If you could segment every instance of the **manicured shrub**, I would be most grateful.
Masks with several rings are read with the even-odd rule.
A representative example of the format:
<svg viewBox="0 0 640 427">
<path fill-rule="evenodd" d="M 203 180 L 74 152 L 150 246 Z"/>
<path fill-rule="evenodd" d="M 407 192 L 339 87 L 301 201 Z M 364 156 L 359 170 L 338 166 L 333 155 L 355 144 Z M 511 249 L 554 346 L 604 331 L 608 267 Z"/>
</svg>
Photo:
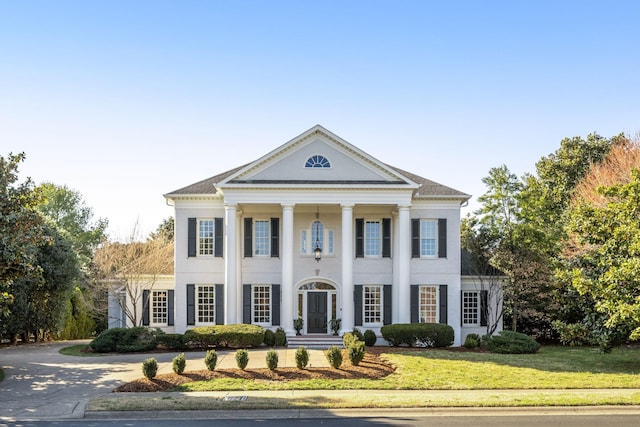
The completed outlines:
<svg viewBox="0 0 640 427">
<path fill-rule="evenodd" d="M 215 350 L 208 350 L 206 354 L 204 360 L 204 362 L 208 370 L 212 371 L 214 370 L 216 365 L 217 365 L 217 358 L 218 360 L 217 354 Z"/>
<path fill-rule="evenodd" d="M 235 357 L 236 363 L 239 369 L 244 370 L 248 364 L 249 360 L 249 354 L 247 350 L 243 349 L 237 349 Z"/>
<path fill-rule="evenodd" d="M 170 350 L 183 350 L 185 347 L 182 334 L 172 334 L 160 333 L 156 335 L 157 344 L 166 348 Z"/>
<path fill-rule="evenodd" d="M 332 346 L 328 348 L 326 355 L 328 360 L 330 364 L 333 368 L 338 369 L 342 364 L 343 359 L 341 350 L 336 346 Z"/>
<path fill-rule="evenodd" d="M 296 350 L 295 355 L 295 359 L 296 365 L 298 369 L 303 369 L 308 365 L 309 359 L 309 353 L 305 346 L 301 346 Z"/>
<path fill-rule="evenodd" d="M 452 346 L 454 339 L 454 332 L 452 327 L 446 324 L 436 323 L 415 323 L 411 324 L 398 324 L 386 325 L 381 328 L 381 333 L 384 339 L 394 346 L 406 345 L 411 347 L 415 346 L 434 347 L 443 347 Z"/>
<path fill-rule="evenodd" d="M 480 338 L 478 334 L 471 333 L 466 336 L 465 339 L 463 346 L 468 349 L 473 349 L 478 347 L 480 342 Z"/>
<path fill-rule="evenodd" d="M 347 348 L 360 341 L 357 335 L 351 332 L 348 332 L 344 334 L 342 338 L 344 347 Z"/>
<path fill-rule="evenodd" d="M 524 354 L 535 353 L 539 350 L 540 346 L 534 339 L 524 334 L 512 331 L 502 331 L 497 335 L 484 337 L 482 341 L 486 341 L 486 348 L 493 353 L 512 354 Z"/>
<path fill-rule="evenodd" d="M 275 346 L 275 342 L 276 340 L 274 332 L 271 330 L 267 329 L 266 331 L 265 329 L 264 340 L 264 344 L 269 347 L 271 347 Z"/>
<path fill-rule="evenodd" d="M 366 346 L 370 347 L 374 346 L 377 340 L 377 338 L 376 334 L 372 330 L 368 329 L 363 334 L 364 338 L 364 342 Z"/>
<path fill-rule="evenodd" d="M 156 376 L 158 368 L 158 366 L 157 362 L 155 358 L 149 358 L 145 360 L 144 359 L 142 366 L 142 370 L 143 374 L 147 379 L 151 380 Z"/>
<path fill-rule="evenodd" d="M 278 365 L 278 355 L 276 351 L 272 349 L 267 352 L 265 360 L 266 360 L 266 364 L 268 369 L 272 371 L 276 369 Z"/>
<path fill-rule="evenodd" d="M 358 341 L 364 341 L 364 336 L 362 332 L 357 328 L 354 328 L 352 332 L 356 337 L 357 337 Z"/>
<path fill-rule="evenodd" d="M 275 346 L 279 347 L 284 346 L 286 345 L 287 341 L 285 330 L 280 327 L 276 329 L 275 336 Z"/>
<path fill-rule="evenodd" d="M 153 331 L 143 327 L 136 327 L 132 328 L 114 328 L 105 330 L 88 345 L 93 351 L 101 353 L 108 352 L 143 352 L 155 349 L 157 345 L 157 341 L 156 336 Z"/>
<path fill-rule="evenodd" d="M 184 353 L 182 353 L 172 359 L 172 367 L 174 372 L 179 375 L 183 373 L 185 369 L 186 365 L 186 361 Z"/>
<path fill-rule="evenodd" d="M 204 327 L 198 327 L 186 331 L 183 338 L 188 348 L 203 349 L 207 349 L 211 347 L 228 348 L 238 348 L 259 347 L 264 341 L 264 337 L 265 331 L 263 327 L 257 325 L 241 324 L 233 324 L 231 325 L 219 325 Z"/>
<path fill-rule="evenodd" d="M 364 359 L 365 353 L 365 343 L 362 341 L 358 341 L 352 345 L 348 349 L 348 356 L 350 361 L 353 366 L 358 366 L 360 362 Z"/>
</svg>

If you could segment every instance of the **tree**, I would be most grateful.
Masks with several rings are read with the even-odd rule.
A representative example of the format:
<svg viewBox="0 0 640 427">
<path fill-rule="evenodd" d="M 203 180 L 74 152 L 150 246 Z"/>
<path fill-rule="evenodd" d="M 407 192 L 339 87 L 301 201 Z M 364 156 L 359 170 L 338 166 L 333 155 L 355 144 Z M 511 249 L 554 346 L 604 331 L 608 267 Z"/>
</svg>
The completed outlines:
<svg viewBox="0 0 640 427">
<path fill-rule="evenodd" d="M 159 239 L 165 242 L 170 243 L 174 242 L 174 217 L 169 217 L 164 219 L 154 232 L 151 233 L 150 238 L 151 240 L 155 240 Z"/>
<path fill-rule="evenodd" d="M 101 274 L 102 282 L 108 286 L 108 292 L 116 296 L 120 306 L 133 326 L 141 326 L 142 319 L 135 307 L 148 306 L 149 301 L 142 301 L 144 294 L 144 290 L 152 290 L 159 276 L 165 274 L 173 274 L 173 243 L 161 238 L 149 239 L 145 242 L 139 242 L 138 223 L 133 229 L 127 243 L 114 242 L 105 244 L 97 250 L 94 261 Z"/>
<path fill-rule="evenodd" d="M 24 152 L 13 156 L 10 152 L 7 158 L 0 156 L 0 315 L 7 316 L 10 312 L 14 298 L 9 289 L 17 278 L 28 276 L 37 276 L 42 273 L 36 261 L 37 251 L 37 245 L 47 242 L 47 237 L 42 234 L 42 220 L 35 209 L 41 199 L 40 193 L 34 190 L 33 182 L 28 178 L 23 183 L 18 183 L 18 166 L 25 158 Z"/>
</svg>

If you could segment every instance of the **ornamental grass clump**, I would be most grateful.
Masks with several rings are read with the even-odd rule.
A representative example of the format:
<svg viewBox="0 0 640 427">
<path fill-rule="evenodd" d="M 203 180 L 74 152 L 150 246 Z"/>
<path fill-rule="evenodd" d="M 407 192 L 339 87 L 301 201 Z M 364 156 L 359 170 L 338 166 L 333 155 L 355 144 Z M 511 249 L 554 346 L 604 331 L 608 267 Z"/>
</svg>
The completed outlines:
<svg viewBox="0 0 640 427">
<path fill-rule="evenodd" d="M 336 346 L 332 346 L 328 348 L 326 355 L 329 362 L 332 367 L 336 369 L 340 368 L 342 364 L 343 359 L 341 350 Z"/>
<path fill-rule="evenodd" d="M 266 357 L 266 364 L 268 369 L 272 371 L 276 369 L 278 365 L 278 355 L 276 351 L 272 349 L 267 352 Z"/>
<path fill-rule="evenodd" d="M 172 362 L 172 366 L 173 370 L 176 374 L 180 375 L 184 372 L 186 365 L 186 361 L 184 353 L 182 353 L 173 358 Z"/>
<path fill-rule="evenodd" d="M 216 365 L 217 365 L 217 358 L 218 360 L 217 354 L 215 350 L 208 350 L 206 354 L 204 360 L 204 362 L 208 370 L 212 371 L 214 370 Z"/>
<path fill-rule="evenodd" d="M 295 355 L 295 359 L 296 365 L 298 369 L 303 369 L 308 365 L 309 359 L 309 353 L 305 346 L 301 346 L 296 350 Z"/>
<path fill-rule="evenodd" d="M 158 368 L 158 364 L 155 358 L 149 358 L 145 360 L 144 359 L 142 366 L 142 370 L 143 374 L 147 379 L 151 380 L 156 376 Z"/>
<path fill-rule="evenodd" d="M 244 370 L 248 364 L 249 360 L 249 355 L 247 350 L 243 349 L 237 349 L 235 357 L 236 363 L 239 369 Z"/>
</svg>

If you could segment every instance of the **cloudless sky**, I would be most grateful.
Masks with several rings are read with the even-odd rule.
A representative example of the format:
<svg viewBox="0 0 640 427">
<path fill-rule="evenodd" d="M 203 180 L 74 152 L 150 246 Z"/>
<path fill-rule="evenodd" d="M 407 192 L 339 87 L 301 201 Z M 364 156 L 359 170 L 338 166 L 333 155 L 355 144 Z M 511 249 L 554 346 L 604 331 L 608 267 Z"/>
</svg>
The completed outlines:
<svg viewBox="0 0 640 427">
<path fill-rule="evenodd" d="M 160 1 L 156 0 L 28 1 L 0 0 L 0 156 L 24 151 L 28 157 L 19 170 L 22 177 L 30 176 L 36 183 L 51 182 L 79 191 L 95 216 L 109 219 L 111 237 L 124 238 L 138 219 L 146 234 L 174 213 L 161 195 L 256 159 L 318 123 L 380 160 L 475 196 L 464 214 L 478 207 L 474 199 L 486 190 L 481 181 L 492 167 L 506 164 L 515 174 L 534 173 L 536 161 L 556 150 L 564 137 L 583 136 L 596 132 L 607 138 L 622 132 L 635 137 L 640 129 L 640 1 L 396 1 L 346 0 Z"/>
</svg>

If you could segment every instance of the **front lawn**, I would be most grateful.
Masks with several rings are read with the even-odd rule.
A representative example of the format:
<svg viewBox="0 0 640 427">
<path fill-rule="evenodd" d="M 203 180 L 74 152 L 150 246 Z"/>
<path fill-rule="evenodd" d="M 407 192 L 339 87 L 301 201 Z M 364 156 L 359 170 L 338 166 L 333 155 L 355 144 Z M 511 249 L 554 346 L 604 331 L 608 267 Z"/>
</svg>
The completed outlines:
<svg viewBox="0 0 640 427">
<path fill-rule="evenodd" d="M 272 381 L 266 382 L 250 380 L 218 381 L 199 381 L 183 384 L 176 390 L 183 391 L 255 390 L 295 390 L 328 389 L 339 390 L 362 389 L 451 390 L 494 389 L 588 389 L 611 388 L 640 388 L 640 348 L 619 348 L 608 354 L 602 354 L 597 348 L 548 346 L 541 348 L 537 354 L 513 355 L 431 349 L 399 351 L 395 349 L 379 349 L 382 358 L 396 366 L 396 371 L 383 379 L 349 379 L 327 380 L 319 379 L 283 382 Z"/>
</svg>

